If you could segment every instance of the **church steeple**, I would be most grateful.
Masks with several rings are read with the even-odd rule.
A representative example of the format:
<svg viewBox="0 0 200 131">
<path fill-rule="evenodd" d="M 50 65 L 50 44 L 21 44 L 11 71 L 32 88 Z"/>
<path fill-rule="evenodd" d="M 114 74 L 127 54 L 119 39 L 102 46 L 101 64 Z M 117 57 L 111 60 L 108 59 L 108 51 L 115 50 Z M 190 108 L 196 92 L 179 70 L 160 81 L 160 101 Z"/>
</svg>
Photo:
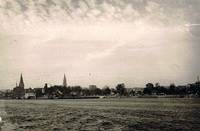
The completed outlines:
<svg viewBox="0 0 200 131">
<path fill-rule="evenodd" d="M 24 88 L 24 83 L 22 74 L 21 73 L 20 80 L 19 87 Z"/>
<path fill-rule="evenodd" d="M 63 83 L 63 87 L 67 87 L 67 82 L 65 74 L 64 73 Z"/>
</svg>

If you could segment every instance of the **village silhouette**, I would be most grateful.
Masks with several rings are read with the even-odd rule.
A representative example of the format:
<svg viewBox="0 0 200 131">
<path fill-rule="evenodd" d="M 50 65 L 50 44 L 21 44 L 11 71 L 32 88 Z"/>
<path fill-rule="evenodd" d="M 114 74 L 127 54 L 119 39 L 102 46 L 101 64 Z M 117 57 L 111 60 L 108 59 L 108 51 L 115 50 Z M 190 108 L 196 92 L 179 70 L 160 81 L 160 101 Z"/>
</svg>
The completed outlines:
<svg viewBox="0 0 200 131">
<path fill-rule="evenodd" d="M 88 88 L 84 88 L 80 86 L 70 86 L 67 84 L 67 80 L 65 75 L 64 73 L 63 81 L 62 85 L 57 85 L 49 86 L 46 82 L 43 88 L 25 88 L 24 79 L 23 81 L 23 76 L 21 73 L 19 84 L 15 84 L 17 85 L 11 90 L 1 91 L 0 94 L 0 98 L 3 99 L 79 99 L 100 98 L 113 98 L 118 97 L 122 98 L 131 97 L 146 98 L 144 97 L 151 98 L 160 98 L 165 97 L 163 98 L 169 97 L 169 98 L 173 97 L 177 98 L 190 97 L 200 97 L 200 83 L 199 76 L 197 76 L 197 80 L 196 82 L 185 85 L 177 85 L 177 86 L 173 83 L 168 86 L 163 86 L 158 83 L 155 84 L 151 83 L 147 83 L 145 87 L 143 88 L 126 88 L 125 84 L 123 83 L 117 84 L 115 88 L 111 88 L 108 86 L 104 86 L 103 88 L 99 88 L 95 85 L 89 85 L 89 87 Z"/>
</svg>

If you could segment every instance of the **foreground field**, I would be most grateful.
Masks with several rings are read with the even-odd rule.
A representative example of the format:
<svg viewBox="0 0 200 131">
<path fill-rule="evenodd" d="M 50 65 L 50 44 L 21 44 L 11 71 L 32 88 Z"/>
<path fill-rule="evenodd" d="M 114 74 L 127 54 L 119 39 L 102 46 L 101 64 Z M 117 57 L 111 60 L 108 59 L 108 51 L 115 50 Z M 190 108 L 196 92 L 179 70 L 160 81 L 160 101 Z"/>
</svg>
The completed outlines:
<svg viewBox="0 0 200 131">
<path fill-rule="evenodd" d="M 79 100 L 77 99 L 71 100 L 10 100 L 0 101 L 0 114 L 2 119 L 1 128 L 2 131 L 8 131 L 12 130 L 21 131 L 63 131 L 68 130 L 93 131 L 110 130 L 117 131 L 148 130 L 152 131 L 161 130 L 170 130 L 168 131 L 177 130 L 193 130 L 200 131 L 200 99 L 170 99 L 162 98 L 158 99 L 154 98 L 150 99 L 138 98 L 133 99 L 95 99 Z"/>
</svg>

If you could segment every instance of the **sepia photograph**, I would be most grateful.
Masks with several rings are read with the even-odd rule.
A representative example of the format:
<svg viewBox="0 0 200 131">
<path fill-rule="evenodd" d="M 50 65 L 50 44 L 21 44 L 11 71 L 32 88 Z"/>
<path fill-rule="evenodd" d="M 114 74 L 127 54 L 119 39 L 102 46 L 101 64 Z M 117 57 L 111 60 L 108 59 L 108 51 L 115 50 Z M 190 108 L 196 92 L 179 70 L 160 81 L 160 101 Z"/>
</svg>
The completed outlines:
<svg viewBox="0 0 200 131">
<path fill-rule="evenodd" d="M 0 0 L 0 131 L 200 131 L 200 0 Z"/>
</svg>

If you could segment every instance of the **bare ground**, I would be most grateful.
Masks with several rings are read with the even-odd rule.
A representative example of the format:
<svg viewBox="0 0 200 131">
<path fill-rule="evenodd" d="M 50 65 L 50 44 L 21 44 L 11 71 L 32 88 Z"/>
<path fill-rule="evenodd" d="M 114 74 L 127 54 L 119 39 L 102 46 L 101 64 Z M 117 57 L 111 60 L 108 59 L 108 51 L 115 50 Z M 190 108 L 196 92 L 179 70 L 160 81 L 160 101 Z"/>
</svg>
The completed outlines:
<svg viewBox="0 0 200 131">
<path fill-rule="evenodd" d="M 168 99 L 164 98 L 156 99 L 157 98 L 150 99 L 138 98 L 140 99 L 135 98 L 133 99 L 108 99 L 68 100 L 12 100 L 0 101 L 0 107 L 1 111 L 0 114 L 2 118 L 3 122 L 1 126 L 1 131 L 8 131 L 12 130 L 17 131 L 65 131 L 69 130 L 76 131 L 99 131 L 104 130 L 109 131 L 135 131 L 139 130 L 154 131 L 158 130 L 167 131 L 171 131 L 175 130 L 182 131 L 200 130 L 200 99 L 174 99 L 170 98 Z"/>
</svg>

